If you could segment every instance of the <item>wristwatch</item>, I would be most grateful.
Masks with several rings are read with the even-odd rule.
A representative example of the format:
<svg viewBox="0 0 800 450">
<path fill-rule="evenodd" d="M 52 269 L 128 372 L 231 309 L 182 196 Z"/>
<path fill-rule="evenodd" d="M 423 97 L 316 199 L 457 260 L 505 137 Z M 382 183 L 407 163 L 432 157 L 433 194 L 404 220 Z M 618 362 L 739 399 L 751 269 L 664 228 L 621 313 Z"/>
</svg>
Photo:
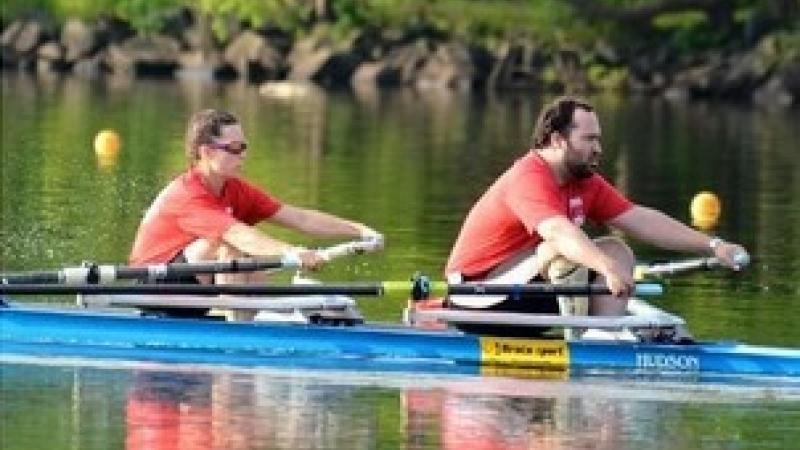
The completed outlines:
<svg viewBox="0 0 800 450">
<path fill-rule="evenodd" d="M 720 238 L 715 236 L 716 237 L 712 237 L 708 244 L 709 248 L 710 248 L 712 253 L 716 253 L 715 252 L 717 248 L 718 247 L 724 243 L 724 240 Z"/>
</svg>

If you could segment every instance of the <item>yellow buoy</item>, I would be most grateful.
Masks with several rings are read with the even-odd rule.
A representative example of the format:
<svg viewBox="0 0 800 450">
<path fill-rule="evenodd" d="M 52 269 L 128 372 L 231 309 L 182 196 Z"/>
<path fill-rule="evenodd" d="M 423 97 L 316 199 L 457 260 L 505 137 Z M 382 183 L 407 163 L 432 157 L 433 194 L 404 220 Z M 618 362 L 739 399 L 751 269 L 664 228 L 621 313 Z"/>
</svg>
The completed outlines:
<svg viewBox="0 0 800 450">
<path fill-rule="evenodd" d="M 98 156 L 107 157 L 117 154 L 120 148 L 121 142 L 119 135 L 114 130 L 103 130 L 97 134 L 94 140 L 94 147 L 95 151 Z"/>
<path fill-rule="evenodd" d="M 713 192 L 703 191 L 695 195 L 691 202 L 690 211 L 693 224 L 700 228 L 706 229 L 714 227 L 717 223 L 721 214 L 721 203 L 719 199 Z"/>
</svg>

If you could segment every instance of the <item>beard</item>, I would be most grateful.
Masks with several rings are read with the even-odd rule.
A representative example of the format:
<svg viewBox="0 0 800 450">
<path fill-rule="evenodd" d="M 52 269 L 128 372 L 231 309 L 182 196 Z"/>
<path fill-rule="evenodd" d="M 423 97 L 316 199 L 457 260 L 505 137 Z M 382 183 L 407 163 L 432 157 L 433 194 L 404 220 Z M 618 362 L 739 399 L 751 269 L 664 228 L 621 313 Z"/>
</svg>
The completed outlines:
<svg viewBox="0 0 800 450">
<path fill-rule="evenodd" d="M 576 179 L 585 179 L 591 177 L 595 172 L 594 166 L 588 163 L 582 162 L 575 162 L 573 163 L 568 163 L 567 168 L 570 175 Z"/>
<path fill-rule="evenodd" d="M 579 153 L 567 142 L 568 149 L 566 163 L 566 167 L 569 174 L 576 179 L 585 179 L 591 177 L 597 170 L 599 166 L 599 161 L 588 160 L 590 161 L 577 160 L 573 155 Z"/>
</svg>

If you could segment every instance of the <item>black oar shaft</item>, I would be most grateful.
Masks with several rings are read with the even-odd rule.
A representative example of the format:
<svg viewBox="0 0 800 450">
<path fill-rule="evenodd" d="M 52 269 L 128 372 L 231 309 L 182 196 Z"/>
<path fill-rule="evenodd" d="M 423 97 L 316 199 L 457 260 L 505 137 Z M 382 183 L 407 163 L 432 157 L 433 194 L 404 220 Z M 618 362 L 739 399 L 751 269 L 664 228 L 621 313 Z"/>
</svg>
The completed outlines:
<svg viewBox="0 0 800 450">
<path fill-rule="evenodd" d="M 383 285 L 378 284 L 346 284 L 306 285 L 243 285 L 239 284 L 223 285 L 181 285 L 159 284 L 121 285 L 87 284 L 76 285 L 16 284 L 10 284 L 0 285 L 0 294 L 9 295 L 58 295 L 81 294 L 91 295 L 96 294 L 183 295 L 215 295 L 219 294 L 240 295 L 288 296 L 293 295 L 343 295 L 366 296 L 379 296 L 384 294 Z"/>
<path fill-rule="evenodd" d="M 234 260 L 227 262 L 174 263 L 144 266 L 140 267 L 128 266 L 98 265 L 90 264 L 86 266 L 49 271 L 37 271 L 0 274 L 0 283 L 9 284 L 65 283 L 70 284 L 92 284 L 105 283 L 120 280 L 157 281 L 162 280 L 179 279 L 183 277 L 202 274 L 248 272 L 263 270 L 276 269 L 287 267 L 287 263 L 280 258 L 267 258 Z"/>
<path fill-rule="evenodd" d="M 169 279 L 202 274 L 248 272 L 281 268 L 286 266 L 279 258 L 268 260 L 233 260 L 229 262 L 183 263 L 173 263 L 160 266 L 138 267 L 127 267 L 121 266 L 116 268 L 117 279 L 124 280 L 136 280 Z"/>
<path fill-rule="evenodd" d="M 464 284 L 450 285 L 447 292 L 452 295 L 510 295 L 512 296 L 516 294 L 530 296 L 577 295 L 583 295 L 587 296 L 596 295 L 606 295 L 611 293 L 605 285 L 555 285 L 542 283 L 540 284 L 516 285 L 484 284 Z"/>
<path fill-rule="evenodd" d="M 556 295 L 565 296 L 584 296 L 607 295 L 612 294 L 607 286 L 599 284 L 556 285 L 544 283 L 535 283 L 519 285 L 485 284 L 452 284 L 447 287 L 447 293 L 451 295 L 508 295 L 513 298 L 518 296 L 535 297 L 548 297 Z M 661 295 L 662 291 L 662 285 L 641 283 L 636 285 L 635 294 L 644 296 Z"/>
<path fill-rule="evenodd" d="M 59 283 L 63 282 L 63 275 L 58 271 L 37 271 L 35 272 L 13 273 L 5 273 L 0 276 L 0 281 L 5 284 L 36 283 Z"/>
<path fill-rule="evenodd" d="M 182 295 L 214 295 L 218 294 L 280 296 L 297 295 L 333 295 L 378 296 L 401 293 L 407 295 L 411 292 L 412 286 L 410 282 L 379 282 L 373 283 L 267 285 L 240 284 L 218 285 L 174 284 L 0 284 L 0 294 L 11 295 L 32 295 L 45 294 L 56 295 L 79 294 L 97 294 Z M 434 289 L 428 293 L 435 295 L 501 295 L 537 297 L 557 295 L 604 295 L 609 293 L 608 288 L 602 285 L 555 285 L 543 284 L 521 285 L 465 284 L 450 285 L 435 282 Z M 662 290 L 659 284 L 637 284 L 637 295 L 660 295 Z"/>
<path fill-rule="evenodd" d="M 122 280 L 157 281 L 179 279 L 183 277 L 202 274 L 248 272 L 274 269 L 299 268 L 302 264 L 296 253 L 277 256 L 242 259 L 222 262 L 176 263 L 159 264 L 143 266 L 102 265 L 87 263 L 80 267 L 70 267 L 56 270 L 8 273 L 0 273 L 0 284 L 8 285 L 13 284 L 61 283 L 70 285 L 101 284 Z M 324 249 L 318 250 L 320 257 L 327 260 L 343 256 L 379 250 L 382 246 L 382 237 L 371 237 L 360 240 L 343 243 Z"/>
</svg>

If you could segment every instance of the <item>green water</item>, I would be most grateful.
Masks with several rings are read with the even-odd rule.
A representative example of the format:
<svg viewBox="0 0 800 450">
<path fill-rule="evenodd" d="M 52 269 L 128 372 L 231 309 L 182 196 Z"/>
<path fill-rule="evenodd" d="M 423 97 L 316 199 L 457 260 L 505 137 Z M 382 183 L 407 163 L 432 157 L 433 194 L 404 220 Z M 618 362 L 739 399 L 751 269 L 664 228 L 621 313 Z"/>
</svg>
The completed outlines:
<svg viewBox="0 0 800 450">
<path fill-rule="evenodd" d="M 124 262 L 141 215 L 160 189 L 185 167 L 182 142 L 187 116 L 202 107 L 228 108 L 241 116 L 251 146 L 244 174 L 286 202 L 320 209 L 368 223 L 387 236 L 385 253 L 340 261 L 314 276 L 331 281 L 405 279 L 418 270 L 438 277 L 465 212 L 497 174 L 526 149 L 533 122 L 543 99 L 531 93 L 496 97 L 449 97 L 432 93 L 399 92 L 360 98 L 346 93 L 318 93 L 294 99 L 271 99 L 259 96 L 254 86 L 163 82 L 120 84 L 72 80 L 46 81 L 8 75 L 2 77 L 2 270 L 52 268 L 83 261 Z M 699 190 L 715 190 L 723 200 L 723 216 L 715 233 L 743 243 L 754 255 L 754 263 L 744 274 L 708 273 L 672 280 L 663 304 L 687 316 L 700 336 L 737 338 L 753 342 L 780 345 L 800 345 L 800 333 L 791 318 L 800 295 L 800 165 L 797 156 L 800 112 L 756 112 L 728 105 L 681 105 L 643 99 L 595 98 L 604 130 L 605 155 L 604 172 L 630 197 L 687 221 L 690 198 Z M 116 129 L 124 142 L 116 160 L 103 163 L 92 151 L 93 136 L 101 129 Z M 362 302 L 371 319 L 397 320 L 401 299 Z M 677 256 L 634 243 L 643 259 L 660 259 Z M 305 245 L 325 244 L 274 230 L 268 230 Z"/>
<path fill-rule="evenodd" d="M 2 77 L 2 213 L 0 259 L 2 270 L 53 268 L 83 261 L 125 262 L 140 216 L 163 185 L 186 167 L 181 148 L 186 119 L 193 111 L 208 107 L 226 108 L 240 115 L 251 146 L 244 174 L 286 202 L 324 210 L 364 222 L 385 233 L 388 245 L 383 253 L 340 260 L 313 276 L 326 281 L 406 280 L 416 270 L 438 277 L 464 214 L 488 184 L 526 149 L 533 123 L 544 97 L 529 93 L 463 97 L 428 93 L 398 92 L 359 96 L 348 93 L 318 93 L 294 99 L 265 99 L 252 86 L 167 82 L 87 82 L 71 79 L 50 81 L 5 73 Z M 687 221 L 690 198 L 700 190 L 715 190 L 723 200 L 723 217 L 714 233 L 742 243 L 752 251 L 754 262 L 743 274 L 701 273 L 669 280 L 659 304 L 686 317 L 697 337 L 740 340 L 760 344 L 800 347 L 800 212 L 799 111 L 757 111 L 733 105 L 668 103 L 651 99 L 595 97 L 604 133 L 604 173 L 631 198 Z M 7 448 L 119 448 L 125 442 L 123 391 L 131 388 L 132 369 L 96 375 L 96 391 L 111 393 L 102 398 L 81 389 L 73 397 L 75 369 L 39 368 L 43 378 L 18 377 L 17 365 L 4 365 L 1 433 Z M 797 424 L 797 402 L 772 413 L 768 404 L 737 406 L 692 403 L 691 398 L 661 404 L 657 395 L 648 405 L 656 410 L 655 418 L 634 414 L 641 402 L 623 399 L 610 401 L 624 419 L 619 447 L 638 448 L 643 428 L 666 440 L 684 436 L 687 448 L 758 448 L 762 439 L 777 449 L 800 437 L 787 421 Z M 376 409 L 347 409 L 361 429 L 337 432 L 325 427 L 334 448 L 437 448 L 431 425 L 419 436 L 398 423 L 405 387 L 350 388 L 352 395 L 380 405 Z M 405 298 L 363 299 L 360 304 L 370 320 L 398 321 Z M 109 128 L 121 133 L 122 150 L 114 161 L 97 160 L 91 145 L 96 132 Z M 539 401 L 506 394 L 485 394 L 493 418 L 518 401 L 522 411 L 536 410 Z M 596 432 L 566 410 L 567 431 L 573 434 Z M 634 243 L 641 259 L 663 259 L 676 256 Z M 38 429 L 66 425 L 53 435 L 54 445 L 38 437 Z M 323 245 L 296 235 L 264 228 L 303 245 Z M 277 448 L 298 448 L 296 441 L 272 439 Z M 92 413 L 100 404 L 109 407 L 108 415 Z M 102 429 L 103 441 L 86 437 Z M 528 421 L 525 430 L 537 430 L 536 421 Z M 311 406 L 327 405 L 323 396 Z M 306 407 L 291 403 L 301 414 Z M 10 405 L 26 405 L 12 412 Z"/>
</svg>

